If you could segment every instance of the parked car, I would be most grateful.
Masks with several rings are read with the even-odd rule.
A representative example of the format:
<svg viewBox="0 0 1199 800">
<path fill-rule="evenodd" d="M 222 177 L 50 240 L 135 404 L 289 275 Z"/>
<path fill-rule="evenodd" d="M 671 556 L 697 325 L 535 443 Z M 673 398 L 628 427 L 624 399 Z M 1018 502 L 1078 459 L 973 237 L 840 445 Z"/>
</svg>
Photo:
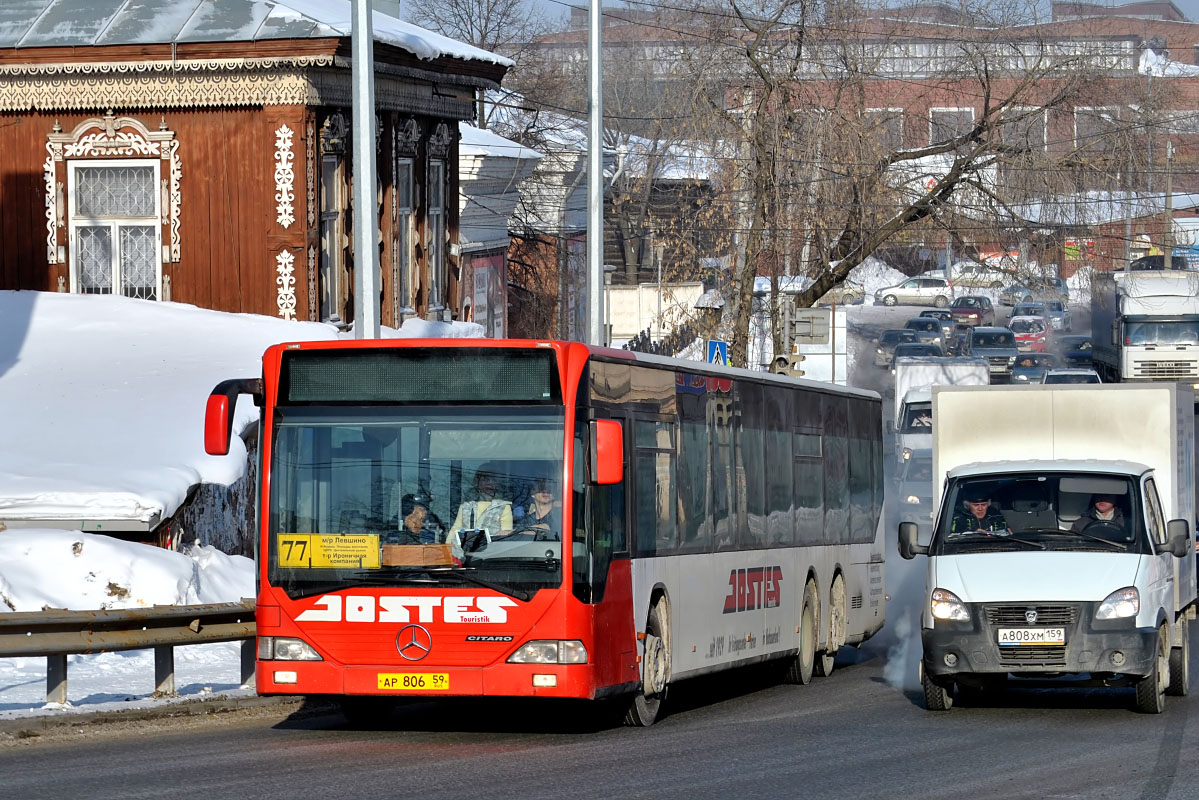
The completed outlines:
<svg viewBox="0 0 1199 800">
<path fill-rule="evenodd" d="M 1101 379 L 1094 369 L 1066 368 L 1047 370 L 1042 379 L 1042 383 L 1047 384 L 1094 384 L 1101 383 Z"/>
<path fill-rule="evenodd" d="M 988 363 L 988 368 L 992 381 L 1010 379 L 1014 365 L 1019 355 L 1014 333 L 1007 328 L 976 326 L 971 330 L 964 355 L 985 358 Z"/>
<path fill-rule="evenodd" d="M 891 372 L 895 373 L 895 363 L 898 358 L 909 358 L 913 357 L 926 358 L 938 358 L 943 356 L 943 350 L 937 345 L 932 343 L 916 342 L 904 342 L 897 345 L 892 353 Z"/>
<path fill-rule="evenodd" d="M 1057 344 L 1064 366 L 1071 367 L 1090 368 L 1092 364 L 1092 346 L 1091 337 L 1086 335 L 1066 335 L 1058 338 Z"/>
<path fill-rule="evenodd" d="M 990 326 L 995 324 L 994 308 L 990 299 L 986 297 L 973 295 L 967 295 L 955 299 L 949 308 L 954 321 L 972 325 Z"/>
<path fill-rule="evenodd" d="M 1000 292 L 999 299 L 1001 304 L 1009 306 L 1034 300 L 1049 300 L 1053 299 L 1068 303 L 1069 289 L 1064 279 L 1055 277 L 1049 278 L 1028 280 L 1013 284 L 1005 288 Z"/>
<path fill-rule="evenodd" d="M 1052 326 L 1046 318 L 1037 316 L 1018 316 L 1010 319 L 1007 327 L 1012 331 L 1015 336 L 1017 347 L 1021 352 L 1031 352 L 1042 353 L 1049 349 Z"/>
<path fill-rule="evenodd" d="M 864 302 L 865 292 L 862 286 L 847 280 L 831 289 L 816 302 L 817 306 L 860 304 Z"/>
<path fill-rule="evenodd" d="M 890 367 L 894 350 L 898 344 L 908 342 L 918 343 L 919 339 L 916 331 L 905 329 L 890 329 L 883 331 L 879 338 L 875 339 L 876 350 L 874 356 L 874 365 L 880 367 Z"/>
<path fill-rule="evenodd" d="M 947 307 L 953 296 L 952 284 L 944 278 L 926 277 L 920 277 L 909 279 L 898 285 L 877 290 L 874 296 L 875 302 L 891 307 L 901 303 L 913 305 L 931 305 L 941 308 Z"/>
<path fill-rule="evenodd" d="M 1040 383 L 1046 371 L 1057 367 L 1057 360 L 1051 353 L 1024 353 L 1019 356 L 1012 370 L 1012 383 Z"/>
<path fill-rule="evenodd" d="M 1013 281 L 1015 266 L 1014 262 L 1010 268 L 994 266 L 990 264 L 971 261 L 959 261 L 952 265 L 949 276 L 955 286 L 962 288 L 985 288 L 998 289 Z"/>
<path fill-rule="evenodd" d="M 919 341 L 937 344 L 943 351 L 945 347 L 945 338 L 941 320 L 921 316 L 907 320 L 904 327 L 907 329 L 914 330 L 917 334 Z"/>
</svg>

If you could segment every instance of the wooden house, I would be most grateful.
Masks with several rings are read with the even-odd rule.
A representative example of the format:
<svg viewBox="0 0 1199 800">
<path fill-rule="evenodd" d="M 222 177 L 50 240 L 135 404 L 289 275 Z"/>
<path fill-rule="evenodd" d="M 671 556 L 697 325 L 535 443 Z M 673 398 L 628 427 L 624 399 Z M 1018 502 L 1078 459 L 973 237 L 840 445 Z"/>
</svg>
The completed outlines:
<svg viewBox="0 0 1199 800">
<path fill-rule="evenodd" d="M 349 0 L 94 0 L 39 0 L 0 7 L 0 288 L 116 294 L 153 300 L 172 300 L 214 309 L 347 324 L 352 321 L 353 253 L 351 193 L 351 5 Z M 478 92 L 497 87 L 511 61 L 376 12 L 373 16 L 382 323 L 396 327 L 408 316 L 447 320 L 463 305 L 458 242 L 459 121 L 472 119 Z"/>
</svg>

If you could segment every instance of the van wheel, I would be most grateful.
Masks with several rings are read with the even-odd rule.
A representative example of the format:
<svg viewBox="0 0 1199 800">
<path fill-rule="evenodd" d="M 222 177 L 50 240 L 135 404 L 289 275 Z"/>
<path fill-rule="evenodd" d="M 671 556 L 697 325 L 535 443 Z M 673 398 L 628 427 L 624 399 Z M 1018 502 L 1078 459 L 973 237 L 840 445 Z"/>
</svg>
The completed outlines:
<svg viewBox="0 0 1199 800">
<path fill-rule="evenodd" d="M 1159 631 L 1157 643 L 1157 653 L 1150 674 L 1137 681 L 1135 688 L 1135 708 L 1139 713 L 1156 714 L 1164 711 L 1166 682 L 1169 678 L 1169 657 L 1167 639 L 1164 626 Z"/>
<path fill-rule="evenodd" d="M 953 705 L 953 681 L 949 681 L 946 686 L 935 682 L 921 666 L 921 679 L 926 709 L 930 711 L 946 711 L 951 709 Z"/>
<path fill-rule="evenodd" d="M 806 685 L 811 682 L 815 670 L 817 627 L 817 614 L 818 602 L 815 584 L 809 580 L 804 590 L 800 617 L 799 652 L 789 665 L 786 680 L 791 683 Z"/>
<path fill-rule="evenodd" d="M 659 600 L 652 608 L 647 621 L 642 662 L 642 685 L 629 704 L 625 717 L 625 725 L 637 727 L 649 727 L 656 721 L 669 684 L 670 668 L 668 624 L 664 600 Z"/>
<path fill-rule="evenodd" d="M 1169 667 L 1170 681 L 1165 693 L 1172 696 L 1186 696 L 1189 692 L 1189 623 L 1185 620 L 1180 623 L 1182 641 L 1181 646 L 1171 648 L 1169 658 Z"/>
<path fill-rule="evenodd" d="M 894 307 L 897 303 L 897 299 L 895 295 L 886 295 L 883 299 L 883 305 L 890 307 Z"/>
<path fill-rule="evenodd" d="M 944 308 L 948 306 L 948 299 L 943 296 L 937 296 L 934 300 L 934 306 L 937 308 Z"/>
<path fill-rule="evenodd" d="M 828 643 L 826 649 L 819 654 L 815 664 L 815 675 L 822 677 L 826 677 L 832 674 L 835 663 L 835 657 L 841 644 L 844 642 L 846 626 L 845 613 L 845 591 L 843 577 L 839 574 L 834 581 L 830 596 L 830 606 L 829 610 L 830 618 Z"/>
</svg>

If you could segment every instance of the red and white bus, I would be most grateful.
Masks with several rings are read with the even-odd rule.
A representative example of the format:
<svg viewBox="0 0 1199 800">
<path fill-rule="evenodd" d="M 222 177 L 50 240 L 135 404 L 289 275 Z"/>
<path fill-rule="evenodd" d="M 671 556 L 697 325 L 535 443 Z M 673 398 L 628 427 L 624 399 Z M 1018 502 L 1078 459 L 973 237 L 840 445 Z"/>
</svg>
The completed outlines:
<svg viewBox="0 0 1199 800">
<path fill-rule="evenodd" d="M 804 683 L 831 670 L 837 648 L 871 637 L 884 623 L 881 406 L 876 394 L 784 377 L 564 342 L 460 339 L 342 341 L 282 344 L 265 352 L 261 379 L 223 381 L 209 397 L 205 433 L 208 453 L 227 454 L 235 398 L 249 392 L 262 407 L 257 617 L 259 694 L 337 695 L 354 716 L 403 696 L 489 696 L 618 699 L 632 724 L 651 725 L 672 682 L 770 659 L 786 663 L 791 679 Z"/>
</svg>

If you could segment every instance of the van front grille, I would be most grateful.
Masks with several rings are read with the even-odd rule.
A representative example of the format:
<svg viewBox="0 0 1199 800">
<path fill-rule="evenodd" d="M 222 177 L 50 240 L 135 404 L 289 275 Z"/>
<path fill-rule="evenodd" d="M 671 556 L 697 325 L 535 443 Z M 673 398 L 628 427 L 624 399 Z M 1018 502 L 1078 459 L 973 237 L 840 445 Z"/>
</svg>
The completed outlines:
<svg viewBox="0 0 1199 800">
<path fill-rule="evenodd" d="M 1015 604 L 1007 605 L 985 606 L 987 622 L 994 626 L 1073 626 L 1078 618 L 1077 606 L 1068 604 L 1050 605 L 1028 605 Z M 1031 610 L 1036 612 L 1036 622 L 1028 623 L 1026 612 Z"/>
</svg>

